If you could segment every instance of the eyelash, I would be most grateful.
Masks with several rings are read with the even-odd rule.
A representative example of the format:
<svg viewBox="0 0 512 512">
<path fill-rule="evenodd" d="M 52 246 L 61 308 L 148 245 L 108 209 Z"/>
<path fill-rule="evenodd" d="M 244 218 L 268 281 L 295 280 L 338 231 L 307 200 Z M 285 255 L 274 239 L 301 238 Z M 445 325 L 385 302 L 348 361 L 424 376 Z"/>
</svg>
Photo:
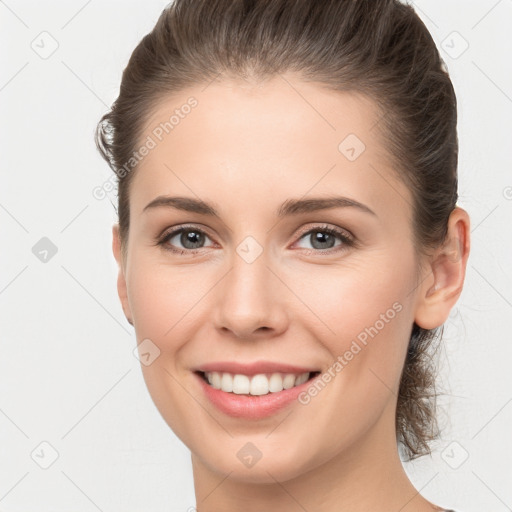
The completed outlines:
<svg viewBox="0 0 512 512">
<path fill-rule="evenodd" d="M 344 231 L 326 225 L 310 228 L 306 231 L 300 234 L 298 240 L 302 239 L 307 235 L 314 233 L 326 233 L 339 238 L 343 243 L 337 248 L 323 249 L 306 249 L 306 255 L 317 254 L 331 254 L 345 251 L 349 248 L 355 246 L 355 240 Z M 166 243 L 176 235 L 186 231 L 190 231 L 202 234 L 210 238 L 205 231 L 193 225 L 183 225 L 164 234 L 156 240 L 156 245 L 160 246 L 165 250 L 181 255 L 186 254 L 196 254 L 202 251 L 203 248 L 195 249 L 176 249 Z"/>
</svg>

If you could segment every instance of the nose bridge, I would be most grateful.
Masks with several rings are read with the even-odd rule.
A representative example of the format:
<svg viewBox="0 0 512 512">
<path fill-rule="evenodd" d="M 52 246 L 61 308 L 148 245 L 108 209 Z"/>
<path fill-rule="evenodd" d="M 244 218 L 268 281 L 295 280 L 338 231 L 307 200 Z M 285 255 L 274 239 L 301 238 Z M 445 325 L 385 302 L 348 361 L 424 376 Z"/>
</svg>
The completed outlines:
<svg viewBox="0 0 512 512">
<path fill-rule="evenodd" d="M 276 278 L 268 267 L 271 267 L 270 254 L 253 237 L 247 237 L 233 250 L 231 269 L 219 285 L 219 297 L 216 303 L 216 322 L 218 328 L 227 328 L 240 337 L 248 337 L 262 327 L 275 330 L 281 330 L 285 317 L 282 298 L 276 286 Z"/>
</svg>

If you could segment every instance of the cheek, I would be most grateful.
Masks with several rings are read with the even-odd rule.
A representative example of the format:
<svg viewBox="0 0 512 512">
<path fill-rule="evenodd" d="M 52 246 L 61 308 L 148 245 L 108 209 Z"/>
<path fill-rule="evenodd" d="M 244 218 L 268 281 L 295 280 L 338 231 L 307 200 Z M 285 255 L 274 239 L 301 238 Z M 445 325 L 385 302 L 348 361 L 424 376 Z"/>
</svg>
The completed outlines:
<svg viewBox="0 0 512 512">
<path fill-rule="evenodd" d="M 135 255 L 132 259 L 132 270 L 128 277 L 128 293 L 130 305 L 138 335 L 152 339 L 157 343 L 161 343 L 163 339 L 177 339 L 176 333 L 182 331 L 184 326 L 197 319 L 199 301 L 208 293 L 209 284 L 199 266 L 196 271 L 189 268 L 162 264 L 142 255 Z"/>
<path fill-rule="evenodd" d="M 295 319 L 305 331 L 314 329 L 314 338 L 322 343 L 332 357 L 331 372 L 335 376 L 328 385 L 340 395 L 346 394 L 344 400 L 354 397 L 354 407 L 359 400 L 365 399 L 367 403 L 373 402 L 378 395 L 382 401 L 387 400 L 392 392 L 397 392 L 414 316 L 411 292 L 414 286 L 414 256 L 402 253 L 401 255 L 380 254 L 362 261 L 353 260 L 342 268 L 319 267 L 308 272 L 302 272 L 301 285 L 301 298 L 314 315 L 304 310 L 301 316 L 297 315 Z"/>
<path fill-rule="evenodd" d="M 313 333 L 331 355 L 331 363 L 323 373 L 323 384 L 310 387 L 301 398 L 304 405 L 303 422 L 315 417 L 315 425 L 330 442 L 328 446 L 320 440 L 313 444 L 307 434 L 297 443 L 311 448 L 304 456 L 318 463 L 327 460 L 335 453 L 345 450 L 378 422 L 382 415 L 388 417 L 389 425 L 394 426 L 394 421 L 391 417 L 396 399 L 413 317 L 410 290 L 410 282 L 406 266 L 397 266 L 401 271 L 400 279 L 397 272 L 377 272 L 371 268 L 342 272 L 334 279 L 325 272 L 325 278 L 318 274 L 309 276 L 301 290 L 312 290 L 307 294 L 308 305 L 323 322 L 314 321 L 317 326 Z M 307 320 L 300 326 L 311 331 L 311 321 Z"/>
<path fill-rule="evenodd" d="M 397 327 L 403 319 L 409 315 L 404 313 L 412 299 L 413 277 L 412 266 L 408 260 L 396 261 L 394 265 L 389 264 L 382 258 L 375 257 L 360 261 L 352 260 L 341 266 L 326 266 L 295 268 L 284 274 L 286 282 L 301 283 L 297 290 L 298 298 L 305 304 L 302 308 L 307 314 L 295 319 L 300 322 L 303 317 L 310 323 L 316 318 L 315 323 L 322 323 L 329 338 L 333 338 L 335 348 L 337 340 L 358 337 L 363 341 L 376 331 L 380 333 L 389 332 Z"/>
<path fill-rule="evenodd" d="M 199 323 L 198 315 L 201 309 L 201 299 L 208 291 L 209 286 L 205 279 L 200 279 L 201 272 L 187 271 L 177 266 L 164 265 L 143 254 L 132 254 L 131 271 L 128 276 L 128 295 L 138 343 L 148 339 L 154 344 L 153 353 L 159 355 L 149 364 L 141 364 L 142 373 L 148 390 L 158 410 L 171 429 L 187 444 L 191 442 L 191 425 L 202 421 L 201 410 L 190 406 L 191 398 L 187 392 L 187 379 L 191 378 L 181 364 L 180 351 L 193 336 L 191 328 Z"/>
</svg>

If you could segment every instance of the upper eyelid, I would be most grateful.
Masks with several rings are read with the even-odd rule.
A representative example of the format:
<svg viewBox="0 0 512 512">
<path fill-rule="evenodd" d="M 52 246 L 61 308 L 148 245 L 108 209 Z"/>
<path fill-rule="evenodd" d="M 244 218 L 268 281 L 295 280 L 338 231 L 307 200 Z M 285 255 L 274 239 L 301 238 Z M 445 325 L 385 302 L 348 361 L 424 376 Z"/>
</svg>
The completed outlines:
<svg viewBox="0 0 512 512">
<path fill-rule="evenodd" d="M 180 233 L 181 232 L 187 230 L 196 230 L 203 233 L 213 240 L 214 237 L 209 233 L 208 229 L 200 225 L 188 224 L 183 224 L 185 225 L 180 225 L 166 229 L 162 233 L 157 239 L 165 239 Z"/>
<path fill-rule="evenodd" d="M 298 231 L 298 236 L 303 236 L 301 235 L 307 234 L 312 231 L 317 231 L 321 232 L 323 230 L 331 230 L 336 232 L 340 236 L 345 236 L 346 238 L 355 239 L 354 235 L 349 231 L 347 229 L 336 226 L 329 225 L 325 223 L 321 225 L 319 225 L 306 227 Z"/>
</svg>

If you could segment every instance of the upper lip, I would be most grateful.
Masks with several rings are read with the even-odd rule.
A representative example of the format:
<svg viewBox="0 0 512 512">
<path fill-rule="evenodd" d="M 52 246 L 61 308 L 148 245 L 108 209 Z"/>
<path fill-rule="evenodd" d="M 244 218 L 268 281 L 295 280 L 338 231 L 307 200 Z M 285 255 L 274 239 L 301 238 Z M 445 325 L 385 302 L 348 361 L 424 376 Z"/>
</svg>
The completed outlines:
<svg viewBox="0 0 512 512">
<path fill-rule="evenodd" d="M 270 373 L 299 374 L 318 371 L 319 370 L 277 362 L 265 361 L 260 361 L 249 363 L 243 363 L 232 361 L 226 361 L 224 362 L 213 362 L 201 365 L 193 370 L 197 372 L 225 372 L 233 374 L 241 374 L 250 376 L 258 374 Z"/>
</svg>

